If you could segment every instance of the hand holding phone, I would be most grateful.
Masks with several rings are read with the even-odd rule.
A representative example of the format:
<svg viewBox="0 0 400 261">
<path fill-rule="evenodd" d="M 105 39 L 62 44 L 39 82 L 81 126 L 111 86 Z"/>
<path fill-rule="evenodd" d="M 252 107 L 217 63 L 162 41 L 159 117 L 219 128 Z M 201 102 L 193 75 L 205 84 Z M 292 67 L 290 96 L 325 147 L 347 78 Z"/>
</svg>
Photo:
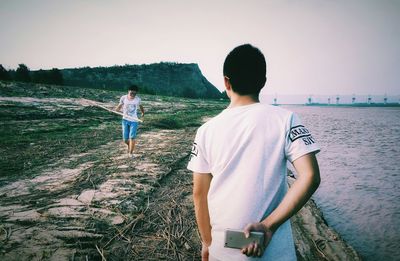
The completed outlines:
<svg viewBox="0 0 400 261">
<path fill-rule="evenodd" d="M 245 247 L 251 243 L 256 243 L 262 246 L 264 242 L 264 233 L 260 232 L 250 232 L 250 236 L 246 239 L 244 232 L 240 230 L 227 229 L 229 230 L 225 230 L 225 247 L 241 249 Z"/>
</svg>

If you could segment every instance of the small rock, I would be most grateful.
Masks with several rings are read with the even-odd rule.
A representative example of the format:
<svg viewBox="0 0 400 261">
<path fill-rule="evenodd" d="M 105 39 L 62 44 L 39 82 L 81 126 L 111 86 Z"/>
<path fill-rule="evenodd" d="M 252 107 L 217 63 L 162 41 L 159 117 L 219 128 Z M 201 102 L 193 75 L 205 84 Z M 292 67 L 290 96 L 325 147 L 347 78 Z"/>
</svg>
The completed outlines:
<svg viewBox="0 0 400 261">
<path fill-rule="evenodd" d="M 90 204 L 94 196 L 95 192 L 95 190 L 86 190 L 85 192 L 84 190 L 78 198 L 78 200 L 86 204 Z"/>
<path fill-rule="evenodd" d="M 118 225 L 124 223 L 124 221 L 125 221 L 123 217 L 119 216 L 115 216 L 112 220 L 112 222 L 110 222 L 114 225 Z"/>
<path fill-rule="evenodd" d="M 186 242 L 185 241 L 184 248 L 185 246 L 186 250 L 190 250 L 191 249 L 190 245 Z"/>
</svg>

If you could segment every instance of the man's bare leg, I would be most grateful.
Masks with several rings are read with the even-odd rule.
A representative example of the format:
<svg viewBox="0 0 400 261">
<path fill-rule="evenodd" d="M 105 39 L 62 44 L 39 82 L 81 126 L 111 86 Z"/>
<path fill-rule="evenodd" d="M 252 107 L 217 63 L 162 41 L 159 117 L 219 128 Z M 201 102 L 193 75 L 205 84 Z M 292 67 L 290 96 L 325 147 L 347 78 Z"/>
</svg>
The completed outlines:
<svg viewBox="0 0 400 261">
<path fill-rule="evenodd" d="M 130 139 L 129 142 L 129 149 L 128 147 L 129 154 L 133 154 L 133 152 L 135 148 L 136 140 L 134 139 Z"/>
<path fill-rule="evenodd" d="M 129 154 L 129 140 L 124 140 L 124 142 L 127 146 L 127 151 Z"/>
</svg>

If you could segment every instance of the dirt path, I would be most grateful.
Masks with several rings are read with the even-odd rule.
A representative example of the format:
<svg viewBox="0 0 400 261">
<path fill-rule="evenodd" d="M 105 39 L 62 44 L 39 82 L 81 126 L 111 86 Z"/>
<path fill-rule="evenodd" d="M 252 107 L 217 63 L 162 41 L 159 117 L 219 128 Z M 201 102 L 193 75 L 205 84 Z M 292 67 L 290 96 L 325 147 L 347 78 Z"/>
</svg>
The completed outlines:
<svg viewBox="0 0 400 261">
<path fill-rule="evenodd" d="M 20 180 L 0 187 L 0 260 L 7 260 L 88 260 L 98 259 L 111 245 L 115 248 L 121 240 L 119 233 L 141 213 L 146 214 L 144 204 L 152 191 L 156 190 L 164 176 L 169 174 L 176 163 L 181 161 L 188 155 L 192 138 L 193 131 L 177 130 L 161 130 L 157 131 L 148 131 L 140 135 L 135 160 L 126 158 L 125 148 L 119 141 L 111 142 L 96 149 L 80 155 L 75 155 L 55 163 L 33 179 Z M 121 256 L 113 255 L 115 259 L 119 260 Z"/>
</svg>

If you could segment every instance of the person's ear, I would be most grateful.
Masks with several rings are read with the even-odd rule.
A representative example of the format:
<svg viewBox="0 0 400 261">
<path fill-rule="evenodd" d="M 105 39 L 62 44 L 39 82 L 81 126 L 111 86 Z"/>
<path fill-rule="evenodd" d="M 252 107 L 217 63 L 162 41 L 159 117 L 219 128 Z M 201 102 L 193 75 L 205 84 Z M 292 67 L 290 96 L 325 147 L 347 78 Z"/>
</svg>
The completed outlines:
<svg viewBox="0 0 400 261">
<path fill-rule="evenodd" d="M 229 97 L 227 98 L 231 98 L 231 92 L 233 91 L 232 89 L 232 85 L 231 85 L 229 77 L 225 76 L 224 75 L 224 80 L 226 95 Z"/>
<path fill-rule="evenodd" d="M 231 90 L 232 88 L 230 81 L 230 79 L 226 76 L 224 76 L 224 80 L 225 88 L 227 92 Z"/>
</svg>

